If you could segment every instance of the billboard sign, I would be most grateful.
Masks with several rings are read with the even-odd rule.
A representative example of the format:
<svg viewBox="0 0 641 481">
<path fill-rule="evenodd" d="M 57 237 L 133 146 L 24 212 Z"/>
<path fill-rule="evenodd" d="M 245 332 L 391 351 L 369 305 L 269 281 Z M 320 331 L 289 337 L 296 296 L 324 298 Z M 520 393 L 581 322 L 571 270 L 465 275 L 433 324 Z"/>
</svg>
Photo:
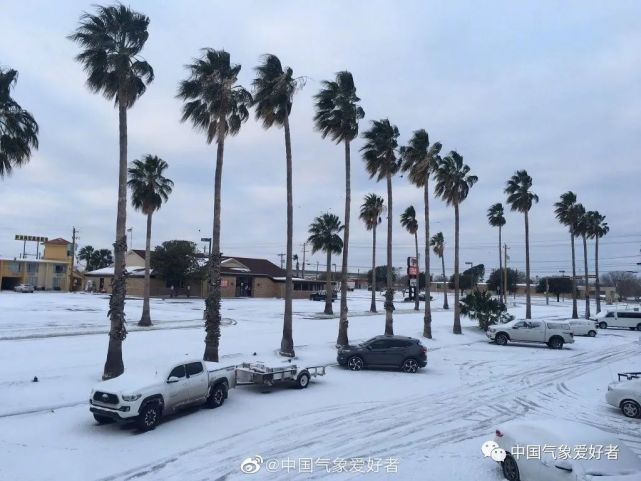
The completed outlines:
<svg viewBox="0 0 641 481">
<path fill-rule="evenodd" d="M 418 265 L 417 258 L 415 257 L 408 257 L 407 260 L 407 275 L 411 278 L 416 278 L 418 270 Z"/>
<path fill-rule="evenodd" d="M 46 242 L 48 241 L 48 237 L 37 236 L 25 235 L 15 235 L 15 240 L 20 241 L 27 241 L 42 242 Z"/>
</svg>

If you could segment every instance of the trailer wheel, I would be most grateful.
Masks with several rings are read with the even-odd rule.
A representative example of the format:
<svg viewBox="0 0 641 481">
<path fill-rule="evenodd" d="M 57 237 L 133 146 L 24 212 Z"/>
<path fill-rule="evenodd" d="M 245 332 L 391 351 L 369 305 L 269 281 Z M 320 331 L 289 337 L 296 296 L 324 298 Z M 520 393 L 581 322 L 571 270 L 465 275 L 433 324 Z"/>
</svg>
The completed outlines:
<svg viewBox="0 0 641 481">
<path fill-rule="evenodd" d="M 224 403 L 226 392 L 225 384 L 221 383 L 212 387 L 210 391 L 209 395 L 206 401 L 206 407 L 211 408 L 216 408 L 221 406 Z"/>
<path fill-rule="evenodd" d="M 307 388 L 309 385 L 310 380 L 310 376 L 308 372 L 304 371 L 300 373 L 296 379 L 295 383 L 297 388 L 302 389 Z"/>
<path fill-rule="evenodd" d="M 605 321 L 601 321 L 598 325 L 599 328 L 602 329 L 606 329 L 608 326 L 606 322 Z"/>
</svg>

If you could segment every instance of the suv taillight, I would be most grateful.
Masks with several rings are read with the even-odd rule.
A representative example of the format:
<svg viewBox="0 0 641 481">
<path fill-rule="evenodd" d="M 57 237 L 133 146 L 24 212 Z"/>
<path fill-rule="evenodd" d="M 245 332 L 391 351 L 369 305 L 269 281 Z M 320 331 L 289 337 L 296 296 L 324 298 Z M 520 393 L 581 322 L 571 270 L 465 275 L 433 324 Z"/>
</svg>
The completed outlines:
<svg viewBox="0 0 641 481">
<path fill-rule="evenodd" d="M 423 353 L 427 353 L 427 348 L 423 346 L 421 346 L 421 352 Z"/>
</svg>

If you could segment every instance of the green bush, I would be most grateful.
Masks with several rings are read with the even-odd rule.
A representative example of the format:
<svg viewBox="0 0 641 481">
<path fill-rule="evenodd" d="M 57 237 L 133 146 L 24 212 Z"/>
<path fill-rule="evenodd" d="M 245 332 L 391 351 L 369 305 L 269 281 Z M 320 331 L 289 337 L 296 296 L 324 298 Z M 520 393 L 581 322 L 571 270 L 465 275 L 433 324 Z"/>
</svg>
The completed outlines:
<svg viewBox="0 0 641 481">
<path fill-rule="evenodd" d="M 497 299 L 492 297 L 488 292 L 481 292 L 475 291 L 467 295 L 460 301 L 461 314 L 478 321 L 480 329 L 486 331 L 490 325 L 507 322 L 513 319 L 512 315 L 508 314 L 506 306 Z"/>
</svg>

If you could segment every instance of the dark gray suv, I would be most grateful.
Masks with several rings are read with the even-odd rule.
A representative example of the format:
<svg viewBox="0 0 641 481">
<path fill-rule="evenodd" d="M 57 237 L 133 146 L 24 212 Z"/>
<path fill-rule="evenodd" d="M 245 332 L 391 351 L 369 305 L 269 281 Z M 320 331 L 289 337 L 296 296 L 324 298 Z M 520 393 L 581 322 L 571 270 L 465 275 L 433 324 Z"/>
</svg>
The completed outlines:
<svg viewBox="0 0 641 481">
<path fill-rule="evenodd" d="M 339 348 L 337 358 L 338 363 L 354 371 L 358 371 L 364 368 L 375 367 L 396 368 L 409 373 L 415 373 L 419 367 L 425 367 L 427 363 L 427 350 L 418 339 L 400 336 L 377 336 L 356 346 L 350 346 Z"/>
</svg>

